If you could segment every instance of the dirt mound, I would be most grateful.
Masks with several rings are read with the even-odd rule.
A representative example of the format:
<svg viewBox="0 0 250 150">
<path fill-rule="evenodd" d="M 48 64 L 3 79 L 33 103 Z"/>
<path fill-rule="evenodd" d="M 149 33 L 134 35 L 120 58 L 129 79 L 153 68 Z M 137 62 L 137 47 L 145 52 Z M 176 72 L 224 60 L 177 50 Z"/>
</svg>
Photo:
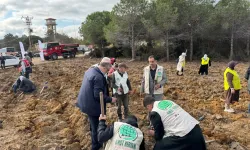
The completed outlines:
<svg viewBox="0 0 250 150">
<path fill-rule="evenodd" d="M 82 114 L 75 106 L 78 93 L 81 85 L 84 72 L 93 64 L 97 63 L 99 60 L 95 59 L 81 58 L 54 61 L 34 66 L 31 79 L 36 84 L 38 89 L 36 93 L 25 95 L 15 95 L 10 92 L 12 84 L 18 76 L 16 69 L 10 68 L 4 71 L 0 69 L 0 80 L 1 84 L 0 91 L 0 120 L 3 120 L 3 129 L 0 129 L 0 149 L 7 150 L 36 150 L 60 149 L 71 150 L 90 149 L 91 142 L 88 121 L 86 115 Z M 250 130 L 250 121 L 246 113 L 249 97 L 246 90 L 246 83 L 242 77 L 243 88 L 241 92 L 241 101 L 233 105 L 237 112 L 236 114 L 228 114 L 223 112 L 224 103 L 223 98 L 224 93 L 223 88 L 223 73 L 226 63 L 214 63 L 210 71 L 209 76 L 198 76 L 199 63 L 187 63 L 187 68 L 185 68 L 185 76 L 179 78 L 175 74 L 176 63 L 159 63 L 167 69 L 168 82 L 164 92 L 165 97 L 174 101 L 180 105 L 197 119 L 204 118 L 200 123 L 206 140 L 217 140 L 208 144 L 208 149 L 213 150 L 237 149 L 246 148 L 250 149 L 250 135 L 248 134 Z M 147 136 L 148 121 L 146 120 L 147 112 L 142 106 L 139 94 L 139 87 L 142 75 L 142 69 L 148 64 L 145 62 L 127 62 L 130 67 L 128 72 L 135 94 L 130 96 L 130 111 L 139 118 L 139 124 L 145 135 L 147 147 L 152 148 L 154 141 L 152 138 Z M 108 105 L 108 119 L 110 124 L 117 120 L 116 107 L 113 105 Z M 235 68 L 239 70 L 241 77 L 245 74 L 246 65 L 241 64 Z M 40 95 L 40 91 L 47 81 L 47 88 Z"/>
</svg>

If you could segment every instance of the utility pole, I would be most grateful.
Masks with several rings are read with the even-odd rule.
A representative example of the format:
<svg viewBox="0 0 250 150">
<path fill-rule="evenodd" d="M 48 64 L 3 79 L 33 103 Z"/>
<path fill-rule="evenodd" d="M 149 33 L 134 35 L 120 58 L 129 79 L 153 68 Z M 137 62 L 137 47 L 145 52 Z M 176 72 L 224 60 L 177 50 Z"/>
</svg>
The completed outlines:
<svg viewBox="0 0 250 150">
<path fill-rule="evenodd" d="M 31 28 L 32 22 L 33 17 L 28 17 L 30 16 L 23 17 L 23 15 L 21 19 L 23 20 L 23 18 L 25 23 L 26 23 L 28 31 L 29 37 L 29 48 L 31 48 L 31 32 L 33 32 Z"/>
</svg>

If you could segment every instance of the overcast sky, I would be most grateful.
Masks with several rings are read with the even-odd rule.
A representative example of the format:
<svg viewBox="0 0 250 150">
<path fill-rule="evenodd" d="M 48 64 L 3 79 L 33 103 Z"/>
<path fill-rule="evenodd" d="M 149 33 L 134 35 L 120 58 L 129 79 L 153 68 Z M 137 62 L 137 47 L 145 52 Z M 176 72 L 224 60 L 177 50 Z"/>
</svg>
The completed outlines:
<svg viewBox="0 0 250 150">
<path fill-rule="evenodd" d="M 81 37 L 78 33 L 78 29 L 80 25 L 85 19 L 87 15 L 93 12 L 106 10 L 111 11 L 114 5 L 120 1 L 118 0 L 24 0 L 0 0 L 0 39 L 2 39 L 5 34 L 9 33 L 20 36 L 27 33 L 25 24 L 21 18 L 23 16 L 33 16 L 32 25 L 34 35 L 38 35 L 43 37 L 46 31 L 45 20 L 47 18 L 53 18 L 57 19 L 57 32 L 66 34 L 72 37 Z"/>
</svg>

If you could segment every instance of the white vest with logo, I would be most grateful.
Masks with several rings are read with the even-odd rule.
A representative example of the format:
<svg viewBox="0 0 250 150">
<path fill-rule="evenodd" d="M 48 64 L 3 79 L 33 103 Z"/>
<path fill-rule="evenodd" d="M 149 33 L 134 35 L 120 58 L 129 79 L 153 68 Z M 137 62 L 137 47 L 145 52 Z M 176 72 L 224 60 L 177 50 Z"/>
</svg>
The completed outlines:
<svg viewBox="0 0 250 150">
<path fill-rule="evenodd" d="M 114 125 L 114 129 L 113 136 L 108 142 L 106 145 L 105 150 L 139 150 L 143 139 L 143 134 L 141 130 L 130 125 L 126 123 L 119 122 L 115 122 Z"/>
<path fill-rule="evenodd" d="M 129 91 L 128 84 L 127 86 L 128 75 L 126 71 L 123 75 L 123 76 L 120 75 L 118 71 L 116 71 L 114 72 L 115 78 L 115 83 L 117 87 L 118 85 L 118 88 L 122 85 L 123 93 L 124 94 L 127 94 Z M 113 93 L 118 93 L 118 95 L 121 95 L 122 93 L 117 90 L 117 89 L 113 88 Z"/>
<path fill-rule="evenodd" d="M 164 138 L 166 137 L 173 136 L 177 136 L 182 137 L 188 134 L 199 122 L 188 113 L 175 103 L 169 100 L 165 100 L 161 101 L 157 101 L 154 103 L 153 110 L 151 110 L 156 112 L 160 115 L 162 123 L 163 123 L 165 134 L 164 133 Z"/>
<path fill-rule="evenodd" d="M 145 92 L 146 94 L 150 94 L 149 87 L 150 70 L 150 66 L 148 66 L 144 68 L 145 82 L 144 89 L 145 87 Z M 157 65 L 157 68 L 154 81 L 155 81 L 155 84 L 157 84 L 161 81 L 163 77 L 163 73 L 164 69 L 162 66 Z M 153 94 L 163 94 L 163 86 L 161 87 L 157 90 L 156 91 L 155 89 Z"/>
</svg>

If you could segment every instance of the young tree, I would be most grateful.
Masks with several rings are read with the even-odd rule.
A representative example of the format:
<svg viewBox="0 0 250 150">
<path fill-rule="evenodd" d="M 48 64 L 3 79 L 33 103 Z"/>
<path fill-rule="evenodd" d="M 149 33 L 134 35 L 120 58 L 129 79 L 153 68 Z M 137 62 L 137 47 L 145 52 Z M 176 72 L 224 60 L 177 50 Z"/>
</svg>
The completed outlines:
<svg viewBox="0 0 250 150">
<path fill-rule="evenodd" d="M 206 25 L 204 22 L 207 22 L 209 10 L 208 8 L 209 8 L 213 5 L 214 1 L 212 0 L 187 0 L 189 1 L 183 0 L 177 0 L 179 1 L 174 1 L 174 6 L 178 8 L 179 17 L 178 18 L 178 24 L 179 32 L 187 32 L 190 39 L 190 60 L 193 60 L 193 49 L 194 37 L 203 27 L 201 26 Z"/>
<path fill-rule="evenodd" d="M 249 17 L 247 17 L 249 14 L 249 1 L 247 0 L 236 0 L 238 1 L 232 0 L 222 0 L 216 5 L 215 9 L 216 8 L 217 17 L 221 19 L 220 20 L 216 20 L 222 25 L 222 29 L 223 29 L 229 32 L 230 36 L 230 54 L 229 58 L 231 61 L 234 57 L 234 42 L 236 34 L 239 33 L 241 28 L 244 24 L 244 20 L 245 20 Z"/>
<path fill-rule="evenodd" d="M 112 37 L 119 36 L 129 41 L 130 46 L 132 50 L 132 60 L 134 60 L 136 56 L 136 41 L 137 41 L 144 30 L 141 20 L 146 10 L 147 5 L 147 1 L 145 0 L 121 0 L 118 4 L 114 6 L 112 13 L 112 24 L 108 25 L 110 26 L 106 28 L 106 36 L 110 36 L 109 40 Z M 113 36 L 111 34 L 113 31 Z M 114 29 L 114 31 L 111 30 Z"/>
<path fill-rule="evenodd" d="M 154 38 L 159 40 L 159 39 L 164 41 L 164 43 L 166 50 L 166 57 L 168 62 L 169 60 L 169 41 L 171 34 L 170 32 L 174 30 L 176 26 L 176 22 L 178 17 L 177 8 L 173 6 L 173 0 L 158 0 L 151 3 L 150 4 L 150 8 L 146 14 L 144 18 L 143 22 L 146 27 L 148 32 L 154 36 Z"/>
<path fill-rule="evenodd" d="M 169 61 L 169 37 L 170 31 L 174 29 L 176 25 L 176 21 L 178 16 L 177 9 L 177 8 L 173 6 L 173 0 L 157 0 L 156 5 L 156 20 L 158 29 L 159 29 L 162 36 L 165 42 L 166 49 L 166 53 L 167 61 Z"/>
</svg>

